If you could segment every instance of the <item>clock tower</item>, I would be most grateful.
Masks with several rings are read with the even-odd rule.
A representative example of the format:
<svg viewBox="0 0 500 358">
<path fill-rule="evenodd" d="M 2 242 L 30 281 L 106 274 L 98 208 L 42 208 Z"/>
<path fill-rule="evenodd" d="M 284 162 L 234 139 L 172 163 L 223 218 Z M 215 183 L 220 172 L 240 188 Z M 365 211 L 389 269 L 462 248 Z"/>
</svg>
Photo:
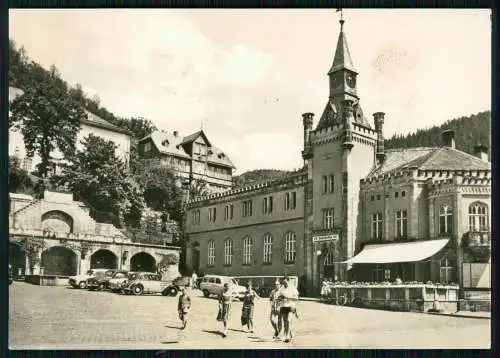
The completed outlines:
<svg viewBox="0 0 500 358">
<path fill-rule="evenodd" d="M 359 98 L 357 94 L 357 79 L 358 73 L 355 68 L 352 61 L 343 27 L 345 22 L 342 18 L 340 21 L 340 32 L 338 37 L 336 49 L 332 65 L 328 73 L 329 79 L 329 97 L 327 105 L 318 124 L 318 128 L 325 128 L 342 122 L 340 118 L 343 112 L 341 103 L 346 100 L 353 101 L 354 118 L 354 122 L 370 127 L 362 112 L 359 102 Z"/>
</svg>

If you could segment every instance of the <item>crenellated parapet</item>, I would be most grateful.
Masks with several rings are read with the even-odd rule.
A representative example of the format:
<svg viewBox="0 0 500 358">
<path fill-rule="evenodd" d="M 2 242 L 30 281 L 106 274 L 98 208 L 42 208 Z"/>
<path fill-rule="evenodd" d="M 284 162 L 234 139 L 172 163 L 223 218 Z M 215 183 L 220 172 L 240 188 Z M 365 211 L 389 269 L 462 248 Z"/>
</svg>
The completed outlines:
<svg viewBox="0 0 500 358">
<path fill-rule="evenodd" d="M 221 202 L 229 201 L 258 193 L 271 192 L 288 189 L 305 186 L 307 182 L 307 172 L 300 171 L 284 178 L 276 179 L 249 185 L 227 191 L 194 198 L 187 203 L 187 209 L 201 206 L 210 205 Z"/>
<path fill-rule="evenodd" d="M 374 175 L 370 176 L 360 180 L 360 184 L 362 187 L 371 186 L 389 183 L 397 183 L 404 182 L 417 177 L 417 169 L 401 169 Z"/>
<path fill-rule="evenodd" d="M 428 192 L 430 197 L 438 196 L 444 194 L 452 192 L 459 192 L 463 194 L 482 194 L 491 195 L 491 178 L 485 177 L 456 176 L 455 176 L 452 178 L 434 180 L 430 177 L 427 181 Z"/>
</svg>

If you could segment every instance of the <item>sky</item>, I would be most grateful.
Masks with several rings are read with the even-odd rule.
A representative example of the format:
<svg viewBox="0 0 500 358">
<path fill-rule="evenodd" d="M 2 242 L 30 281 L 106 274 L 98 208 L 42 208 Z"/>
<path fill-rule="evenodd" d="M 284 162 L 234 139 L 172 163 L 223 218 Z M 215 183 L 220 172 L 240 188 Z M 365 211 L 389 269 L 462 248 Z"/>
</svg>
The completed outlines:
<svg viewBox="0 0 500 358">
<path fill-rule="evenodd" d="M 236 174 L 253 169 L 279 169 L 292 170 L 302 166 L 301 152 L 303 145 L 302 113 L 314 112 L 316 125 L 328 99 L 328 71 L 332 63 L 339 30 L 339 14 L 333 9 L 87 9 L 10 9 L 9 21 L 10 37 L 19 46 L 23 45 L 29 57 L 47 68 L 53 63 L 70 85 L 80 84 L 89 96 L 98 95 L 102 105 L 117 116 L 148 118 L 159 128 L 171 132 L 177 129 L 181 135 L 188 135 L 202 128 L 211 142 L 226 153 L 236 166 Z M 397 132 L 403 134 L 442 124 L 450 119 L 491 109 L 491 23 L 489 10 L 454 9 L 397 10 L 349 9 L 344 11 L 344 29 L 354 65 L 358 72 L 358 93 L 365 114 L 373 124 L 371 113 L 382 111 L 386 113 L 384 135 L 387 139 Z"/>
</svg>

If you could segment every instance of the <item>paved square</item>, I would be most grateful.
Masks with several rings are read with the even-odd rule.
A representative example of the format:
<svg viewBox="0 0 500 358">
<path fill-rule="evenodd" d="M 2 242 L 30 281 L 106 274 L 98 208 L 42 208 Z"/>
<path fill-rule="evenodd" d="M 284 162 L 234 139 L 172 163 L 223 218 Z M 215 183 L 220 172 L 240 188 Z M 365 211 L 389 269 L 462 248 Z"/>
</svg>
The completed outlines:
<svg viewBox="0 0 500 358">
<path fill-rule="evenodd" d="M 256 334 L 242 332 L 240 324 L 241 302 L 234 302 L 228 338 L 221 337 L 222 324 L 215 320 L 218 307 L 216 299 L 203 298 L 198 290 L 192 293 L 193 306 L 190 316 L 189 327 L 184 331 L 180 330 L 180 322 L 177 315 L 177 298 L 158 296 L 128 296 L 107 292 L 94 292 L 63 287 L 45 287 L 15 282 L 10 286 L 9 319 L 9 348 L 14 349 L 187 349 L 337 348 L 341 349 L 358 348 L 490 348 L 490 320 L 470 318 L 429 315 L 417 313 L 393 312 L 334 306 L 311 301 L 300 301 L 298 305 L 299 319 L 294 320 L 294 340 L 290 343 L 272 341 L 273 330 L 268 322 L 269 306 L 267 298 L 258 300 L 255 311 Z"/>
</svg>

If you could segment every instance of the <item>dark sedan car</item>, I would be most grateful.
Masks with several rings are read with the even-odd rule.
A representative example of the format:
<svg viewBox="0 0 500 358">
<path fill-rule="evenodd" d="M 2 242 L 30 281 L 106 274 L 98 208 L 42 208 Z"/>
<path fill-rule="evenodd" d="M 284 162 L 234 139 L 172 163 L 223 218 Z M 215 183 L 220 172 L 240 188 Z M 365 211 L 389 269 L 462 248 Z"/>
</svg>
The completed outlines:
<svg viewBox="0 0 500 358">
<path fill-rule="evenodd" d="M 167 287 L 166 292 L 168 292 L 168 294 L 172 296 L 176 296 L 181 289 L 183 287 L 190 286 L 191 281 L 191 277 L 185 276 L 181 276 L 173 280 L 172 283 Z"/>
<path fill-rule="evenodd" d="M 94 277 L 89 278 L 87 281 L 87 287 L 91 290 L 99 289 L 100 290 L 107 289 L 109 285 L 109 280 L 117 275 L 123 275 L 123 277 L 126 277 L 128 271 L 122 270 L 111 269 L 99 274 L 98 274 Z"/>
</svg>

